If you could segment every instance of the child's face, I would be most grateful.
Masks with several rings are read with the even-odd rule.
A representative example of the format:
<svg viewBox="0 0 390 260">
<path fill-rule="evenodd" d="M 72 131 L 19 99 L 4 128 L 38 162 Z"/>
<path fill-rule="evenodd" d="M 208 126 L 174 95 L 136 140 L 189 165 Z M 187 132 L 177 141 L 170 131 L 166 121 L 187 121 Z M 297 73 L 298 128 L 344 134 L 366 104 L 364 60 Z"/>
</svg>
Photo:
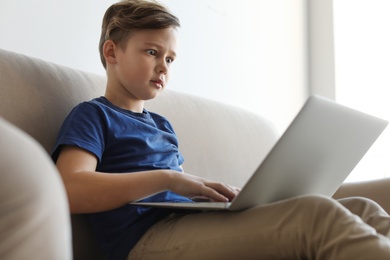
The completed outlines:
<svg viewBox="0 0 390 260">
<path fill-rule="evenodd" d="M 161 92 L 168 83 L 170 72 L 170 66 L 176 56 L 176 43 L 177 37 L 175 28 L 168 28 L 166 29 L 148 30 L 136 31 L 131 35 L 124 48 L 117 48 L 116 57 L 116 63 L 114 67 L 116 82 L 119 91 L 133 99 L 140 100 L 145 100 L 152 99 Z"/>
</svg>

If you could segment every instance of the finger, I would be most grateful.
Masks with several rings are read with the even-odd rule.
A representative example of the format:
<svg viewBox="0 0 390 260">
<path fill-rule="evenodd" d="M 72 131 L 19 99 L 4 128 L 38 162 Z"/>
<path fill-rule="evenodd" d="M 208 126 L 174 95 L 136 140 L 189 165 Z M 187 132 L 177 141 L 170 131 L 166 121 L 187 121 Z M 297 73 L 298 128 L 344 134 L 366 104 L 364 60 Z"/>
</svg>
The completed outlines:
<svg viewBox="0 0 390 260">
<path fill-rule="evenodd" d="M 212 188 L 205 186 L 204 187 L 202 196 L 209 198 L 214 201 L 227 202 L 229 201 L 229 198 L 220 193 L 216 190 Z"/>
<path fill-rule="evenodd" d="M 212 188 L 217 192 L 225 197 L 230 201 L 237 195 L 237 191 L 231 187 L 231 186 L 220 183 L 213 183 L 209 185 Z"/>
<path fill-rule="evenodd" d="M 231 186 L 232 188 L 236 193 L 237 195 L 241 190 L 241 188 L 235 186 Z"/>
</svg>

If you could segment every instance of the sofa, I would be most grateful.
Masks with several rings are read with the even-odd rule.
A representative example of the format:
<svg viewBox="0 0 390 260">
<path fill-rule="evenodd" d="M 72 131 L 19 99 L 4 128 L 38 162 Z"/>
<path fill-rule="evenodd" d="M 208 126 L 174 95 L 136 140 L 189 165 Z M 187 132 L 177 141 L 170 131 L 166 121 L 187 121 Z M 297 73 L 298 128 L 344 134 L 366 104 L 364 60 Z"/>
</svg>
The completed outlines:
<svg viewBox="0 0 390 260">
<path fill-rule="evenodd" d="M 0 185 L 0 259 L 27 259 L 19 256 L 14 256 L 14 251 L 21 251 L 30 256 L 28 259 L 72 259 L 105 259 L 97 246 L 84 215 L 70 215 L 66 199 L 66 194 L 58 173 L 49 156 L 59 129 L 65 117 L 77 103 L 103 95 L 106 81 L 105 77 L 62 66 L 9 51 L 0 49 L 0 134 L 5 138 L 0 138 L 1 174 L 3 180 Z M 220 180 L 238 186 L 242 186 L 276 141 L 279 135 L 270 121 L 256 114 L 225 104 L 175 91 L 165 90 L 162 95 L 146 104 L 147 109 L 166 116 L 172 123 L 179 138 L 179 147 L 185 158 L 184 168 L 187 172 L 208 178 Z M 388 195 L 389 179 L 345 184 L 334 194 L 335 198 L 355 195 L 364 196 L 374 199 L 390 213 L 390 199 Z M 47 198 L 32 210 L 26 211 L 23 218 L 15 219 L 13 225 L 7 226 L 7 212 L 14 210 L 10 205 L 11 197 L 3 195 L 3 187 L 8 187 L 7 193 L 24 194 L 25 200 L 31 199 L 30 190 L 37 190 L 41 199 Z M 23 233 L 24 223 L 35 215 L 43 217 L 45 224 L 54 221 L 51 225 L 38 226 L 34 229 L 27 225 L 28 232 Z M 1 231 L 6 229 L 8 236 L 18 233 L 15 239 L 23 239 L 24 243 L 13 246 L 3 246 L 5 235 Z M 41 236 L 35 236 L 40 229 L 50 229 Z M 13 187 L 12 183 L 25 183 L 23 187 Z M 30 163 L 23 167 L 26 160 Z M 47 250 L 54 253 L 43 253 Z"/>
</svg>

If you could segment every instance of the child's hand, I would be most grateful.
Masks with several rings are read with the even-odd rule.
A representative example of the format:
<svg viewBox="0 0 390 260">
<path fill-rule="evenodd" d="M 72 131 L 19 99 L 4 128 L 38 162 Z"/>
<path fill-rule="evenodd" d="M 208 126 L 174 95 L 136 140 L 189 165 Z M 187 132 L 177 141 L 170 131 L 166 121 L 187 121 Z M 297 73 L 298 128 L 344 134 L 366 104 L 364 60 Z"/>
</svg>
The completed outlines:
<svg viewBox="0 0 390 260">
<path fill-rule="evenodd" d="M 191 198 L 204 198 L 209 199 L 212 201 L 218 201 L 225 202 L 230 201 L 239 193 L 240 189 L 229 185 L 218 182 L 211 181 L 200 177 L 188 174 L 177 172 L 173 172 L 171 176 L 172 177 L 168 189 L 180 195 Z"/>
</svg>

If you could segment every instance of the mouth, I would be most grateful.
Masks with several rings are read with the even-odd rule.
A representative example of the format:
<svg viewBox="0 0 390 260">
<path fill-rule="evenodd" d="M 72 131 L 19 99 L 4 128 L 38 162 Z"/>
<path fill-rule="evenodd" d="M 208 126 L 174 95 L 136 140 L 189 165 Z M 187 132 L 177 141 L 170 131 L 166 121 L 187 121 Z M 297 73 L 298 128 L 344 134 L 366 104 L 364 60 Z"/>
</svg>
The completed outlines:
<svg viewBox="0 0 390 260">
<path fill-rule="evenodd" d="M 164 81 L 159 79 L 157 80 L 151 80 L 151 81 L 153 84 L 154 85 L 159 88 L 163 88 L 164 86 Z"/>
</svg>

